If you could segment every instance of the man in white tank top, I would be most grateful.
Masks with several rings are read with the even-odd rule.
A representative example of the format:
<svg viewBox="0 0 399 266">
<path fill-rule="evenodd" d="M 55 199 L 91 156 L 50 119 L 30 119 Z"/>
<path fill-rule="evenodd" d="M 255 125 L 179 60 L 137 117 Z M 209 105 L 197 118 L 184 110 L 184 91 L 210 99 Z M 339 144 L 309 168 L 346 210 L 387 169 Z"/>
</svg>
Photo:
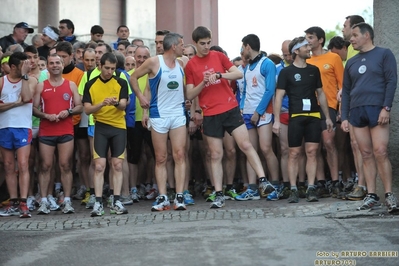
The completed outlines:
<svg viewBox="0 0 399 266">
<path fill-rule="evenodd" d="M 0 212 L 0 216 L 7 216 L 18 215 L 22 218 L 27 218 L 32 217 L 26 203 L 29 185 L 29 163 L 30 145 L 32 138 L 32 97 L 36 83 L 36 80 L 28 76 L 30 69 L 30 63 L 24 53 L 18 52 L 14 52 L 9 59 L 10 73 L 0 79 L 0 148 L 4 161 L 4 165 L 8 190 L 10 195 L 10 205 Z M 18 180 L 17 171 L 19 176 L 20 197 L 18 200 Z M 18 165 L 15 167 L 15 153 L 17 156 Z"/>
<path fill-rule="evenodd" d="M 142 123 L 146 127 L 151 128 L 151 133 L 156 159 L 155 173 L 159 191 L 159 196 L 154 206 L 152 206 L 152 211 L 160 211 L 170 209 L 170 205 L 167 195 L 166 183 L 167 177 L 166 163 L 167 159 L 167 144 L 168 134 L 171 141 L 175 165 L 176 197 L 174 201 L 174 210 L 186 210 L 184 202 L 183 193 L 186 166 L 185 161 L 186 129 L 186 118 L 184 112 L 185 93 L 184 88 L 184 73 L 182 67 L 182 63 L 175 58 L 182 56 L 183 52 L 183 37 L 176 33 L 167 33 L 163 41 L 164 53 L 146 60 L 133 74 L 130 81 L 144 111 Z M 150 90 L 146 89 L 143 96 L 136 80 L 146 74 L 149 75 Z M 148 107 L 150 111 L 148 120 Z"/>
</svg>

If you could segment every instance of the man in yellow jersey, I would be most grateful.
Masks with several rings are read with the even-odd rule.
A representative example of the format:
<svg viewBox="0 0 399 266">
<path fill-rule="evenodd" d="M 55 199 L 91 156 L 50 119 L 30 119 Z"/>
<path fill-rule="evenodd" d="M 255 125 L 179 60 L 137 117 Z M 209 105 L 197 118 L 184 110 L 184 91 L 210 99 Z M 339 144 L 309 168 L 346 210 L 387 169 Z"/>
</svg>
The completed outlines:
<svg viewBox="0 0 399 266">
<path fill-rule="evenodd" d="M 94 186 L 96 201 L 90 216 L 102 216 L 104 212 L 102 201 L 102 197 L 104 178 L 108 149 L 111 149 L 111 165 L 113 172 L 114 194 L 113 196 L 114 200 L 110 208 L 110 214 L 126 214 L 127 210 L 120 200 L 120 196 L 123 177 L 122 166 L 126 144 L 126 131 L 125 110 L 128 100 L 128 83 L 124 80 L 112 74 L 115 72 L 117 60 L 114 54 L 110 53 L 106 53 L 101 57 L 100 64 L 101 71 L 100 75 L 90 80 L 85 86 L 83 97 L 84 107 L 86 114 L 93 114 L 95 121 L 93 158 L 95 166 L 94 181 Z"/>
</svg>

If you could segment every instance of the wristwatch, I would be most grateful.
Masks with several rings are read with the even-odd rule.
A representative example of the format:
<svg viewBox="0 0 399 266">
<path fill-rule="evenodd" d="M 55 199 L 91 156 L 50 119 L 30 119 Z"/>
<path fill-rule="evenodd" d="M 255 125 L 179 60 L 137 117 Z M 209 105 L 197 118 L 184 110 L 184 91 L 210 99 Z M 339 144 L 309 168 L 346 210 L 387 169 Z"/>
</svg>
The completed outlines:
<svg viewBox="0 0 399 266">
<path fill-rule="evenodd" d="M 202 109 L 197 109 L 196 111 L 195 109 L 195 113 L 202 114 Z"/>
<path fill-rule="evenodd" d="M 23 74 L 21 78 L 24 80 L 29 80 L 29 77 L 26 73 L 24 76 Z"/>
<path fill-rule="evenodd" d="M 66 110 L 68 111 L 69 116 L 71 116 L 73 112 L 73 110 L 71 109 Z"/>
<path fill-rule="evenodd" d="M 217 79 L 221 79 L 222 78 L 222 74 L 220 72 L 216 72 L 217 76 L 218 74 Z"/>
<path fill-rule="evenodd" d="M 114 107 L 118 107 L 119 105 L 119 100 L 115 105 L 114 103 Z"/>
<path fill-rule="evenodd" d="M 392 111 L 391 110 L 391 107 L 387 106 L 384 106 L 384 109 L 388 112 Z"/>
</svg>

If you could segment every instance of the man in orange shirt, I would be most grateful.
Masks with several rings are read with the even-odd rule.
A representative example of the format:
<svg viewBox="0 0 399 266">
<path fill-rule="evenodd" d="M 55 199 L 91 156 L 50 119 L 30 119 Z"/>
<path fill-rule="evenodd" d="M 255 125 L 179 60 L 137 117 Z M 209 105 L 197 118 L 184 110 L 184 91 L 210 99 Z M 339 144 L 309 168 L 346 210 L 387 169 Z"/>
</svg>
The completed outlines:
<svg viewBox="0 0 399 266">
<path fill-rule="evenodd" d="M 334 124 L 333 126 L 334 130 L 336 126 L 336 117 L 338 105 L 337 94 L 342 87 L 343 77 L 343 65 L 340 57 L 336 54 L 323 49 L 325 42 L 325 31 L 319 27 L 311 27 L 305 31 L 307 40 L 311 46 L 312 52 L 312 57 L 307 59 L 307 63 L 317 66 L 320 70 L 324 94 L 326 95 L 330 116 Z M 327 162 L 329 167 L 332 180 L 332 191 L 333 197 L 338 195 L 341 189 L 341 188 L 338 178 L 338 155 L 334 139 L 335 137 L 335 130 L 328 133 L 326 126 L 326 122 L 324 114 L 322 114 L 321 126 L 322 128 L 322 140 L 327 153 Z M 318 197 L 330 197 L 330 192 L 326 185 L 324 170 L 324 163 L 322 158 L 319 153 L 317 165 L 318 193 Z"/>
</svg>

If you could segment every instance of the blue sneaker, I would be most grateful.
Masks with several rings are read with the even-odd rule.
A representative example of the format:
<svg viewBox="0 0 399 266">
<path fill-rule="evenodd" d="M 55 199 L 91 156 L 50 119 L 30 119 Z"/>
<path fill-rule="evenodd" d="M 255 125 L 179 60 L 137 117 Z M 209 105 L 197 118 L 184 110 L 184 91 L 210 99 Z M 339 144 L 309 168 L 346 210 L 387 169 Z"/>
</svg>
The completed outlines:
<svg viewBox="0 0 399 266">
<path fill-rule="evenodd" d="M 194 200 L 192 196 L 189 192 L 190 191 L 186 190 L 183 192 L 184 202 L 187 205 L 193 205 L 195 204 Z"/>
<path fill-rule="evenodd" d="M 242 194 L 235 197 L 235 200 L 241 201 L 254 200 L 260 200 L 260 196 L 258 190 L 253 190 L 249 188 L 247 190 L 242 193 Z"/>
<path fill-rule="evenodd" d="M 267 196 L 267 200 L 270 201 L 275 201 L 279 200 L 281 189 L 280 191 L 280 186 L 276 185 L 274 186 L 272 187 L 274 187 L 274 191 L 273 191 Z"/>
</svg>

